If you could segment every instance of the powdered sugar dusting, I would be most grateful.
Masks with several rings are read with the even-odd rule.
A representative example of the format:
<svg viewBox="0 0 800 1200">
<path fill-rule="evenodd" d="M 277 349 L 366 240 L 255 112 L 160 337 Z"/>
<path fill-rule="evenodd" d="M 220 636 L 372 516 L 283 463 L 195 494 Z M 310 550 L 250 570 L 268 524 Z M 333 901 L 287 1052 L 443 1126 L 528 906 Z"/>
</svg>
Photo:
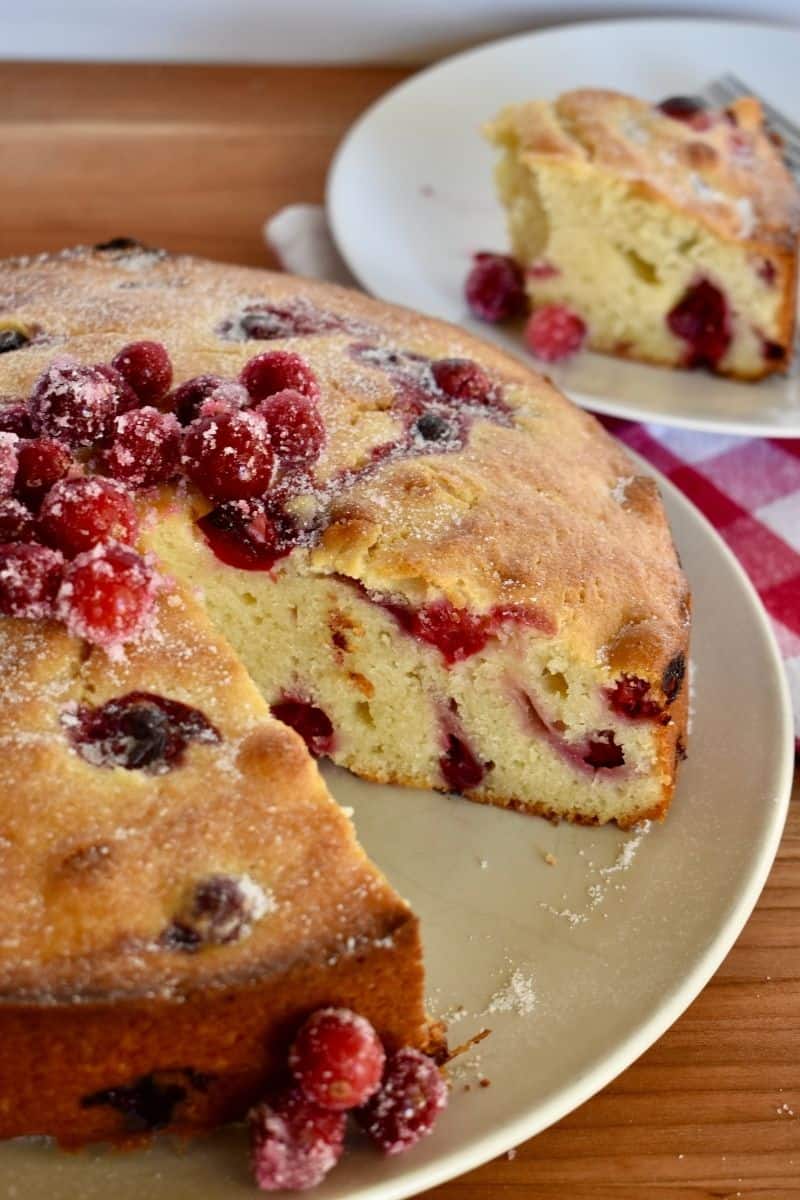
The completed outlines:
<svg viewBox="0 0 800 1200">
<path fill-rule="evenodd" d="M 527 1015 L 534 1011 L 537 1001 L 537 997 L 532 977 L 524 973 L 521 968 L 516 967 L 507 983 L 493 994 L 486 1009 L 487 1013 L 512 1012 L 522 1016 Z"/>
</svg>

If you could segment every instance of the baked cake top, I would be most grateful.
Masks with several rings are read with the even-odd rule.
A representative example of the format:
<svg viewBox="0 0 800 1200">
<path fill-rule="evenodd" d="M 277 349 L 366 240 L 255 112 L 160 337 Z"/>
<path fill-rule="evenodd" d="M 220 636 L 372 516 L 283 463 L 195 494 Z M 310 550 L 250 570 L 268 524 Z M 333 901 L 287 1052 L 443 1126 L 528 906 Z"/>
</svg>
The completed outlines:
<svg viewBox="0 0 800 1200">
<path fill-rule="evenodd" d="M 19 328 L 27 339 L 19 350 L 0 355 L 0 395 L 27 395 L 39 374 L 57 357 L 69 354 L 82 363 L 108 362 L 124 342 L 150 338 L 165 343 L 173 362 L 175 383 L 206 372 L 233 378 L 258 351 L 282 348 L 299 352 L 318 378 L 327 438 L 312 484 L 285 502 L 314 570 L 348 575 L 369 591 L 417 605 L 445 600 L 455 608 L 483 614 L 519 610 L 585 662 L 657 679 L 686 640 L 687 592 L 655 485 L 589 415 L 570 405 L 547 380 L 510 356 L 456 328 L 321 282 L 212 263 L 115 242 L 109 249 L 75 249 L 58 255 L 8 261 L 0 267 L 0 325 Z M 426 430 L 414 419 L 422 404 L 436 428 Z M 5 621 L 2 635 L 15 636 Z"/>
<path fill-rule="evenodd" d="M 490 140 L 514 150 L 521 161 L 532 165 L 542 158 L 576 166 L 596 166 L 622 176 L 695 217 L 723 238 L 773 244 L 777 247 L 794 248 L 800 226 L 800 194 L 764 122 L 760 102 L 750 97 L 740 99 L 721 112 L 678 104 L 673 111 L 668 100 L 662 108 L 614 91 L 582 89 L 561 94 L 554 102 L 539 100 L 507 106 L 486 128 Z"/>
</svg>

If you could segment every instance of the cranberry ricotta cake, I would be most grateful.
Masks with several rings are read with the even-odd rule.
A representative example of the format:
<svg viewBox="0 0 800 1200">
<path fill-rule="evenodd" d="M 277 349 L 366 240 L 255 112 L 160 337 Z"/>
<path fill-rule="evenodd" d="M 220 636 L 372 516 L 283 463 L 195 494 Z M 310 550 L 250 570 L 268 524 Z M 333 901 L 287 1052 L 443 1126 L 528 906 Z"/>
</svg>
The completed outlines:
<svg viewBox="0 0 800 1200">
<path fill-rule="evenodd" d="M 584 822 L 632 823 L 666 813 L 684 737 L 688 595 L 655 486 L 598 425 L 522 364 L 456 329 L 327 285 L 164 254 L 123 240 L 0 265 L 0 741 L 0 928 L 0 1137 L 42 1131 L 75 1143 L 147 1128 L 200 1129 L 242 1114 L 282 1067 L 290 1038 L 306 1014 L 326 1005 L 354 1010 L 370 1020 L 388 1049 L 433 1047 L 436 1039 L 425 1019 L 417 919 L 358 848 L 348 817 L 330 799 L 310 755 L 325 755 L 368 779 L 460 792 L 474 800 Z"/>
<path fill-rule="evenodd" d="M 524 273 L 525 288 L 535 316 L 528 339 L 534 349 L 550 344 L 553 321 L 577 321 L 589 347 L 607 353 L 677 366 L 700 366 L 741 379 L 756 379 L 785 367 L 792 355 L 800 204 L 796 186 L 763 122 L 759 103 L 744 97 L 724 111 L 709 110 L 697 99 L 674 97 L 656 106 L 615 92 L 585 89 L 565 93 L 553 102 L 537 101 L 507 106 L 487 128 L 488 138 L 503 151 L 496 170 L 497 188 L 507 213 L 513 256 Z M 554 305 L 568 313 L 554 316 Z"/>
</svg>

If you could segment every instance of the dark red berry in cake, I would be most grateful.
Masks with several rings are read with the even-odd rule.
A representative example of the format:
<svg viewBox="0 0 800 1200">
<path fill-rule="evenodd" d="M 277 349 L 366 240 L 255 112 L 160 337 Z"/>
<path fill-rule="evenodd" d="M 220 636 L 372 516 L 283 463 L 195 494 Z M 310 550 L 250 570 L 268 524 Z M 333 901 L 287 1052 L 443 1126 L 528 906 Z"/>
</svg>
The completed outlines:
<svg viewBox="0 0 800 1200">
<path fill-rule="evenodd" d="M 281 1092 L 255 1107 L 248 1115 L 251 1169 L 257 1186 L 264 1191 L 303 1191 L 317 1186 L 340 1159 L 343 1150 L 346 1121 L 345 1114 L 319 1108 L 307 1099 L 298 1088 L 294 1087 Z"/>
<path fill-rule="evenodd" d="M 674 335 L 687 343 L 686 365 L 692 367 L 699 366 L 714 367 L 724 356 L 730 344 L 732 335 L 730 313 L 724 294 L 708 280 L 703 279 L 691 286 L 680 300 L 667 315 L 667 324 Z"/>
<path fill-rule="evenodd" d="M 18 618 L 42 619 L 53 615 L 54 605 L 62 576 L 63 558 L 57 551 L 34 544 L 15 543 L 0 545 L 0 614 Z"/>
<path fill-rule="evenodd" d="M 114 652 L 125 642 L 135 639 L 144 629 L 151 614 L 160 581 L 150 560 L 129 547 L 114 542 L 96 546 L 81 554 L 66 566 L 56 602 L 56 614 L 66 625 L 70 633 Z"/>
<path fill-rule="evenodd" d="M 777 271 L 774 261 L 764 258 L 759 261 L 757 269 L 757 273 L 760 279 L 769 287 L 774 287 L 777 276 Z M 0 423 L 2 420 L 2 415 L 0 412 Z"/>
<path fill-rule="evenodd" d="M 335 741 L 333 725 L 326 713 L 320 708 L 305 700 L 294 697 L 286 697 L 271 706 L 271 712 L 278 720 L 288 725 L 303 738 L 310 752 L 317 757 L 331 752 Z"/>
<path fill-rule="evenodd" d="M 440 758 L 440 769 L 446 786 L 450 792 L 460 794 L 476 787 L 481 783 L 486 773 L 486 767 L 476 756 L 465 740 L 452 734 L 447 734 L 445 753 Z"/>
<path fill-rule="evenodd" d="M 663 712 L 661 705 L 649 696 L 650 682 L 639 677 L 625 674 L 607 692 L 609 704 L 613 711 L 633 719 L 657 719 Z"/>
<path fill-rule="evenodd" d="M 766 339 L 762 339 L 762 348 L 764 357 L 767 361 L 778 362 L 783 360 L 786 356 L 787 351 L 786 347 L 777 342 Z"/>
<path fill-rule="evenodd" d="M 697 131 L 707 130 L 714 122 L 713 116 L 708 110 L 708 105 L 698 96 L 673 96 L 665 99 L 656 106 L 659 111 L 670 118 L 684 122 Z"/>
<path fill-rule="evenodd" d="M 102 363 L 96 364 L 95 369 L 103 375 L 114 387 L 116 400 L 116 411 L 117 415 L 127 412 L 138 407 L 142 402 L 119 371 L 109 364 Z"/>
<path fill-rule="evenodd" d="M 177 388 L 171 397 L 170 404 L 179 422 L 183 425 L 188 425 L 199 415 L 201 406 L 213 393 L 216 389 L 226 382 L 221 376 L 208 374 L 195 377 L 186 381 Z"/>
<path fill-rule="evenodd" d="M 134 691 L 108 701 L 99 707 L 81 705 L 75 713 L 65 713 L 62 718 L 71 740 L 82 757 L 96 766 L 121 767 L 130 770 L 144 770 L 151 774 L 161 774 L 181 762 L 185 748 L 190 742 L 215 743 L 220 741 L 220 734 L 200 710 L 154 693 Z"/>
<path fill-rule="evenodd" d="M 11 498 L 0 501 L 0 543 L 36 541 L 36 519 L 29 509 L 19 501 Z"/>
<path fill-rule="evenodd" d="M 194 888 L 186 914 L 189 923 L 204 943 L 211 944 L 226 944 L 239 940 L 249 932 L 253 923 L 261 918 L 271 907 L 270 899 L 262 888 L 247 875 L 236 876 L 224 874 L 214 874 L 200 881 Z"/>
<path fill-rule="evenodd" d="M 623 750 L 616 742 L 613 731 L 605 730 L 597 733 L 590 739 L 587 750 L 583 757 L 583 761 L 588 765 L 596 769 L 604 768 L 611 769 L 624 765 L 625 760 Z"/>
<path fill-rule="evenodd" d="M 452 422 L 441 413 L 433 409 L 428 409 L 420 415 L 413 425 L 413 432 L 425 442 L 444 442 L 450 439 L 456 432 Z"/>
<path fill-rule="evenodd" d="M 495 396 L 495 389 L 486 373 L 473 361 L 466 359 L 451 358 L 436 360 L 431 365 L 431 371 L 437 387 L 449 398 L 471 404 L 491 404 Z"/>
<path fill-rule="evenodd" d="M 139 398 L 141 404 L 157 404 L 168 392 L 172 382 L 172 364 L 166 347 L 159 342 L 145 340 L 125 345 L 114 357 L 111 364 L 123 377 Z"/>
<path fill-rule="evenodd" d="M 273 351 L 258 355 L 249 361 L 242 370 L 239 378 L 249 393 L 254 403 L 274 394 L 289 389 L 295 390 L 312 399 L 318 398 L 320 391 L 316 377 L 307 363 L 297 354 L 286 351 Z"/>
<path fill-rule="evenodd" d="M 483 321 L 497 323 L 523 314 L 527 305 L 522 272 L 512 257 L 484 252 L 476 254 L 465 284 L 465 298 L 472 314 Z"/>
<path fill-rule="evenodd" d="M 265 420 L 269 430 L 270 442 L 282 465 L 292 466 L 309 465 L 318 459 L 325 444 L 326 436 L 325 423 L 314 400 L 296 390 L 287 389 L 276 393 L 258 402 L 253 411 Z"/>
<path fill-rule="evenodd" d="M 547 362 L 559 362 L 567 359 L 576 353 L 583 345 L 587 331 L 584 320 L 566 306 L 558 304 L 547 304 L 536 309 L 526 324 L 524 337 L 529 348 L 537 358 Z"/>
<path fill-rule="evenodd" d="M 181 429 L 177 419 L 172 413 L 163 413 L 151 406 L 146 406 L 116 417 L 112 446 L 101 455 L 100 462 L 104 471 L 114 478 L 136 488 L 156 486 L 173 478 L 179 470 L 181 447 Z"/>
<path fill-rule="evenodd" d="M 17 472 L 18 462 L 18 439 L 16 434 L 0 432 L 0 500 L 11 494 Z"/>
<path fill-rule="evenodd" d="M 365 1106 L 356 1112 L 356 1119 L 377 1146 L 387 1155 L 395 1155 L 409 1149 L 431 1132 L 439 1115 L 446 1108 L 448 1095 L 446 1085 L 434 1061 L 415 1048 L 407 1047 L 398 1051 L 389 1058 L 381 1087 Z"/>
<path fill-rule="evenodd" d="M 78 364 L 68 359 L 58 359 L 39 378 L 34 386 L 31 401 L 31 414 L 34 427 L 37 433 L 57 439 L 72 447 L 89 446 L 102 441 L 111 433 L 114 419 L 118 411 L 118 393 L 115 384 L 95 367 Z"/>
<path fill-rule="evenodd" d="M 22 402 L 12 403 L 0 402 L 0 432 L 14 433 L 21 438 L 30 438 L 34 436 L 30 413 L 27 403 Z"/>
<path fill-rule="evenodd" d="M 312 1014 L 300 1029 L 289 1051 L 289 1066 L 304 1095 L 310 1100 L 324 1108 L 343 1111 L 363 1105 L 379 1088 L 385 1062 L 385 1054 L 381 1041 L 369 1021 L 348 1009 L 327 1007 Z"/>
<path fill-rule="evenodd" d="M 68 474 L 74 463 L 73 456 L 65 444 L 53 438 L 43 437 L 21 442 L 18 451 L 18 467 L 15 485 L 15 494 L 30 507 L 36 508 L 52 486 Z"/>
<path fill-rule="evenodd" d="M 62 551 L 67 557 L 72 558 L 100 543 L 112 541 L 126 543 L 133 542 L 137 536 L 139 523 L 135 507 L 130 496 L 118 482 L 97 477 L 81 477 L 61 481 L 53 486 L 42 503 L 38 520 L 38 530 L 42 541 Z"/>
<path fill-rule="evenodd" d="M 196 522 L 211 549 L 220 561 L 243 570 L 269 571 L 277 560 L 287 555 L 296 543 L 296 531 L 290 521 L 283 518 L 279 510 L 270 504 L 269 511 L 262 500 L 245 501 L 225 501 Z"/>
<path fill-rule="evenodd" d="M 679 652 L 669 662 L 662 675 L 662 688 L 670 704 L 677 697 L 682 688 L 686 672 L 686 661 L 683 653 Z"/>
<path fill-rule="evenodd" d="M 7 328 L 5 329 L 0 329 L 0 354 L 6 353 L 20 349 L 29 343 L 30 337 L 21 330 L 13 328 Z"/>
<path fill-rule="evenodd" d="M 262 495 L 267 491 L 272 481 L 274 461 L 267 426 L 261 418 L 249 411 L 198 417 L 189 427 L 184 436 L 182 462 L 187 475 L 206 496 L 215 500 L 246 499 Z"/>
</svg>

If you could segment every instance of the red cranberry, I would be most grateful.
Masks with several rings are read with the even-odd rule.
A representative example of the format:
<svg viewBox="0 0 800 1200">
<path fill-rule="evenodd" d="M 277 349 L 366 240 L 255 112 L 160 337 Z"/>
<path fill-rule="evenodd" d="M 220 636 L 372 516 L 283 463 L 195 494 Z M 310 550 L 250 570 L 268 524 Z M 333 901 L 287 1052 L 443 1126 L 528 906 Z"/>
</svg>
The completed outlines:
<svg viewBox="0 0 800 1200">
<path fill-rule="evenodd" d="M 261 918 L 270 909 L 270 902 L 264 890 L 249 877 L 215 874 L 199 881 L 173 926 L 180 928 L 183 934 L 183 949 L 197 949 L 204 945 L 223 945 L 238 941 L 250 933 L 253 923 Z"/>
<path fill-rule="evenodd" d="M 305 700 L 293 697 L 286 697 L 271 706 L 271 712 L 276 719 L 288 725 L 303 738 L 310 752 L 315 756 L 319 756 L 330 753 L 334 746 L 334 728 L 327 714 L 320 708 Z"/>
<path fill-rule="evenodd" d="M 17 473 L 18 461 L 17 451 L 18 441 L 17 435 L 12 433 L 0 432 L 0 500 L 10 495 L 13 489 L 15 477 Z"/>
<path fill-rule="evenodd" d="M 226 382 L 222 377 L 208 374 L 195 377 L 186 381 L 177 388 L 171 398 L 171 406 L 177 418 L 182 425 L 189 425 L 199 414 L 202 403 L 211 396 L 215 390 Z"/>
<path fill-rule="evenodd" d="M 709 129 L 714 122 L 713 116 L 708 110 L 706 103 L 700 97 L 692 96 L 674 96 L 665 99 L 656 106 L 659 111 L 670 118 L 681 121 L 689 125 L 696 131 L 703 131 Z"/>
<path fill-rule="evenodd" d="M 23 402 L 15 403 L 2 402 L 0 406 L 0 432 L 14 433 L 21 438 L 29 438 L 34 436 L 28 404 Z"/>
<path fill-rule="evenodd" d="M 3 615 L 18 618 L 41 619 L 52 615 L 56 597 L 62 577 L 63 557 L 59 552 L 39 545 L 16 543 L 0 545 L 0 611 Z"/>
<path fill-rule="evenodd" d="M 668 663 L 662 675 L 662 688 L 669 703 L 672 703 L 681 691 L 686 672 L 686 662 L 683 652 L 678 652 Z"/>
<path fill-rule="evenodd" d="M 0 543 L 19 542 L 36 541 L 36 524 L 35 517 L 25 505 L 14 499 L 0 500 Z"/>
<path fill-rule="evenodd" d="M 31 401 L 31 416 L 36 431 L 61 441 L 72 447 L 87 446 L 103 441 L 112 431 L 114 418 L 118 411 L 119 394 L 115 385 L 97 367 L 81 365 L 66 358 L 55 361 L 39 378 L 34 386 Z"/>
<path fill-rule="evenodd" d="M 262 501 L 229 501 L 219 505 L 196 522 L 211 549 L 220 561 L 243 570 L 270 570 L 276 561 L 288 554 L 295 544 L 295 530 L 272 505 L 268 509 Z"/>
<path fill-rule="evenodd" d="M 671 332 L 687 343 L 686 365 L 691 367 L 700 366 L 714 367 L 724 356 L 731 342 L 731 323 L 729 310 L 724 294 L 708 280 L 703 279 L 691 286 L 668 314 L 666 320 Z"/>
<path fill-rule="evenodd" d="M 597 733 L 590 739 L 587 750 L 583 757 L 584 762 L 596 769 L 604 768 L 611 769 L 624 765 L 624 756 L 623 749 L 616 743 L 613 731 L 605 730 Z"/>
<path fill-rule="evenodd" d="M 43 437 L 24 442 L 20 446 L 18 452 L 18 468 L 15 486 L 15 493 L 23 502 L 36 509 L 43 497 L 53 485 L 66 476 L 72 467 L 74 460 L 68 448 L 63 443 L 52 438 Z"/>
<path fill-rule="evenodd" d="M 179 469 L 181 445 L 181 431 L 176 417 L 170 413 L 162 413 L 149 405 L 124 414 L 116 418 L 112 447 L 103 453 L 100 460 L 104 470 L 115 479 L 121 480 L 133 487 L 149 487 L 166 482 L 175 476 Z"/>
<path fill-rule="evenodd" d="M 271 444 L 282 464 L 290 466 L 309 465 L 318 459 L 325 444 L 326 434 L 325 423 L 314 401 L 297 390 L 286 389 L 269 396 L 258 403 L 253 410 L 267 422 Z"/>
<path fill-rule="evenodd" d="M 474 255 L 474 264 L 467 277 L 464 294 L 471 312 L 479 319 L 492 323 L 500 322 L 525 313 L 526 301 L 522 272 L 512 257 L 484 252 Z"/>
<path fill-rule="evenodd" d="M 172 380 L 172 364 L 167 350 L 161 343 L 145 340 L 126 345 L 113 358 L 112 365 L 124 378 L 143 404 L 156 404 L 168 393 Z"/>
<path fill-rule="evenodd" d="M 760 260 L 757 269 L 757 273 L 766 286 L 771 287 L 775 285 L 777 274 L 777 270 L 775 264 L 772 260 L 764 258 Z"/>
<path fill-rule="evenodd" d="M 138 517 L 132 500 L 122 486 L 114 481 L 95 477 L 63 480 L 53 486 L 43 501 L 39 514 L 38 529 L 42 540 L 60 550 L 70 559 L 100 543 L 111 541 L 129 543 L 134 541 L 138 532 Z"/>
<path fill-rule="evenodd" d="M 127 546 L 112 542 L 94 548 L 81 554 L 66 566 L 56 603 L 56 612 L 71 634 L 113 651 L 124 642 L 132 640 L 142 632 L 151 613 L 160 581 L 148 559 Z"/>
<path fill-rule="evenodd" d="M 273 455 L 265 422 L 250 412 L 244 411 L 197 418 L 189 427 L 184 437 L 182 462 L 188 476 L 207 497 L 216 500 L 248 499 L 264 494 L 270 486 L 273 474 Z"/>
<path fill-rule="evenodd" d="M 449 791 L 459 794 L 478 786 L 485 776 L 486 766 L 478 760 L 465 740 L 452 734 L 448 734 L 446 750 L 439 760 L 440 769 L 445 783 Z"/>
<path fill-rule="evenodd" d="M 449 398 L 475 404 L 490 404 L 494 397 L 494 387 L 486 374 L 476 363 L 466 359 L 451 358 L 436 360 L 430 366 L 437 387 Z"/>
<path fill-rule="evenodd" d="M 648 696 L 650 689 L 650 683 L 642 678 L 626 674 L 621 677 L 607 693 L 610 707 L 616 712 L 633 719 L 656 719 L 662 715 L 662 706 Z"/>
<path fill-rule="evenodd" d="M 326 1008 L 315 1012 L 300 1029 L 289 1051 L 289 1066 L 305 1097 L 323 1108 L 342 1111 L 361 1106 L 373 1095 L 380 1085 L 385 1059 L 383 1047 L 372 1025 L 363 1017 L 349 1010 L 340 1008 Z"/>
<path fill-rule="evenodd" d="M 566 306 L 558 304 L 547 304 L 536 309 L 525 326 L 525 339 L 528 346 L 535 356 L 546 362 L 556 362 L 565 360 L 575 354 L 582 347 L 587 331 L 584 320 Z"/>
<path fill-rule="evenodd" d="M 257 1186 L 264 1191 L 303 1191 L 318 1185 L 339 1160 L 343 1151 L 346 1115 L 319 1108 L 304 1097 L 300 1089 L 295 1087 L 281 1092 L 254 1108 L 248 1115 L 251 1169 Z"/>
<path fill-rule="evenodd" d="M 220 741 L 219 733 L 200 710 L 153 693 L 134 691 L 108 701 L 97 709 L 82 704 L 74 717 L 65 722 L 72 741 L 80 755 L 96 766 L 115 766 L 130 770 L 143 769 L 154 774 L 160 774 L 181 762 L 185 748 L 189 742 L 216 743 Z"/>
<path fill-rule="evenodd" d="M 224 380 L 201 402 L 197 416 L 210 416 L 217 415 L 222 412 L 235 412 L 250 407 L 251 399 L 247 390 L 243 385 L 232 380 Z"/>
<path fill-rule="evenodd" d="M 320 391 L 316 377 L 306 362 L 297 354 L 286 351 L 273 351 L 258 355 L 249 361 L 242 370 L 239 378 L 249 393 L 254 403 L 276 393 L 289 389 L 297 391 L 312 399 L 318 398 Z"/>
<path fill-rule="evenodd" d="M 107 379 L 115 389 L 116 401 L 116 411 L 118 415 L 139 407 L 141 401 L 122 374 L 111 365 L 104 363 L 96 364 L 95 369 Z"/>
<path fill-rule="evenodd" d="M 417 418 L 412 427 L 414 433 L 425 442 L 438 443 L 453 441 L 460 431 L 454 426 L 453 422 L 437 410 L 429 408 Z"/>
<path fill-rule="evenodd" d="M 447 1087 L 434 1061 L 415 1048 L 407 1047 L 398 1051 L 389 1059 L 381 1088 L 364 1107 L 355 1114 L 357 1120 L 377 1146 L 387 1155 L 394 1155 L 409 1149 L 431 1132 L 440 1113 L 447 1106 Z"/>
</svg>

